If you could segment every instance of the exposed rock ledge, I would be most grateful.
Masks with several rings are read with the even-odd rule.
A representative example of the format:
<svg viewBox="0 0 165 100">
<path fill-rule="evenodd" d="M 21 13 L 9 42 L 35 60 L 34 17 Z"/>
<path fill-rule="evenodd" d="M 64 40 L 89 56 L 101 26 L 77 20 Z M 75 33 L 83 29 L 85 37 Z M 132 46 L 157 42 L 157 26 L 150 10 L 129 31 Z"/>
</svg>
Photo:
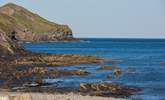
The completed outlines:
<svg viewBox="0 0 165 100">
<path fill-rule="evenodd" d="M 16 86 L 17 87 L 22 86 L 25 81 L 26 83 L 26 79 L 24 82 L 22 79 L 23 78 L 30 75 L 34 75 L 30 73 L 34 71 L 29 70 L 31 69 L 35 69 L 39 67 L 43 67 L 44 68 L 50 66 L 66 66 L 78 64 L 95 63 L 103 62 L 105 60 L 99 58 L 90 56 L 72 55 L 57 55 L 34 53 L 28 51 L 21 48 L 17 42 L 17 40 L 13 39 L 16 37 L 8 37 L 6 33 L 2 30 L 0 28 L 0 82 L 0 88 L 4 88 L 11 89 L 11 88 Z M 66 73 L 68 75 L 86 75 L 89 73 L 85 71 L 73 71 L 71 72 L 63 72 Z M 59 72 L 56 71 L 52 73 L 58 76 Z M 40 77 L 41 76 L 37 73 L 36 75 Z M 28 71 L 27 74 L 25 71 Z M 19 70 L 21 67 L 21 71 Z M 38 81 L 38 80 L 39 79 L 35 80 Z"/>
</svg>

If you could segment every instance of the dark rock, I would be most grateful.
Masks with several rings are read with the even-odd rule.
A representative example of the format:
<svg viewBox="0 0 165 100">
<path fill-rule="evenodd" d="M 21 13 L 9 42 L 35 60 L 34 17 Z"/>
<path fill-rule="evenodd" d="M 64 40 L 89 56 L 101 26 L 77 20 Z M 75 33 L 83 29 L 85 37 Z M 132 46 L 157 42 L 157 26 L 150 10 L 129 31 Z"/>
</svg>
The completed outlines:
<svg viewBox="0 0 165 100">
<path fill-rule="evenodd" d="M 17 65 L 38 65 L 53 66 L 66 66 L 78 64 L 94 63 L 98 62 L 97 63 L 105 61 L 103 60 L 105 59 L 101 59 L 96 57 L 89 56 L 73 55 L 32 55 L 34 56 L 25 57 L 22 59 L 16 59 L 16 61 L 15 61 Z"/>
<path fill-rule="evenodd" d="M 113 76 L 111 75 L 107 75 L 106 78 L 113 78 Z"/>
<path fill-rule="evenodd" d="M 88 71 L 82 70 L 50 70 L 52 71 L 48 71 L 47 76 L 52 77 L 59 77 L 73 75 L 82 76 L 86 76 L 90 74 Z"/>
<path fill-rule="evenodd" d="M 160 64 L 165 64 L 165 62 L 160 62 Z"/>
<path fill-rule="evenodd" d="M 114 74 L 117 76 L 121 75 L 122 74 L 122 70 L 119 68 L 117 68 L 113 70 Z"/>
<path fill-rule="evenodd" d="M 96 69 L 99 70 L 113 70 L 117 67 L 111 66 L 103 66 L 103 67 Z"/>
<path fill-rule="evenodd" d="M 83 84 L 80 84 L 81 91 L 86 91 L 86 92 L 91 94 L 92 92 L 92 95 L 96 93 L 97 95 L 102 96 L 106 94 L 107 95 L 117 95 L 121 96 L 120 95 L 124 96 L 128 96 L 136 93 L 140 91 L 141 91 L 141 89 L 133 87 L 120 85 L 121 84 L 111 83 L 95 83 L 87 84 L 81 83 Z"/>
</svg>

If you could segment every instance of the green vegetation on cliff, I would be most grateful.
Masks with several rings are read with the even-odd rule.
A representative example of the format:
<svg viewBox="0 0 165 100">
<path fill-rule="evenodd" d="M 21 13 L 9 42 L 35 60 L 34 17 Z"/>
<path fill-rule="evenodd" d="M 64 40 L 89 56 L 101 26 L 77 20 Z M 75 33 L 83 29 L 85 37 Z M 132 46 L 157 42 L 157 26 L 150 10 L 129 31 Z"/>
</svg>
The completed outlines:
<svg viewBox="0 0 165 100">
<path fill-rule="evenodd" d="M 9 35 L 10 35 L 11 32 L 15 31 L 17 34 L 18 39 L 28 41 L 36 41 L 36 40 L 40 41 L 44 41 L 63 40 L 73 38 L 72 36 L 72 32 L 70 28 L 66 25 L 60 25 L 49 21 L 43 18 L 36 14 L 32 13 L 24 8 L 20 6 L 10 3 L 9 3 L 1 7 L 0 8 L 0 29 L 2 30 Z"/>
<path fill-rule="evenodd" d="M 38 15 L 31 12 L 20 6 L 10 3 L 9 3 L 1 7 L 0 8 L 0 53 L 0 58 L 9 57 L 6 55 L 11 54 L 15 54 L 19 52 L 20 54 L 21 50 L 23 52 L 25 51 L 23 49 L 19 47 L 18 42 L 21 41 L 37 42 L 40 41 L 70 41 L 74 40 L 71 29 L 66 25 L 62 25 L 51 22 L 43 18 Z"/>
</svg>

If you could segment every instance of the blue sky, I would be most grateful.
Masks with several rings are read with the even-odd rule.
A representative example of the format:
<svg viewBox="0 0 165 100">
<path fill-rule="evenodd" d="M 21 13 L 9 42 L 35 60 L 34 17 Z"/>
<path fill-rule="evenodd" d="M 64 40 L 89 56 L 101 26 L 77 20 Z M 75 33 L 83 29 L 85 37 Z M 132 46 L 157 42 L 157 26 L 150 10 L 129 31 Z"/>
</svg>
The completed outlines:
<svg viewBox="0 0 165 100">
<path fill-rule="evenodd" d="M 18 4 L 38 14 L 47 19 L 57 23 L 64 24 L 68 24 L 72 29 L 74 33 L 74 36 L 79 37 L 109 37 L 114 38 L 112 37 L 121 38 L 165 38 L 165 0 L 0 0 L 0 5 L 2 5 L 6 3 L 11 2 Z"/>
</svg>

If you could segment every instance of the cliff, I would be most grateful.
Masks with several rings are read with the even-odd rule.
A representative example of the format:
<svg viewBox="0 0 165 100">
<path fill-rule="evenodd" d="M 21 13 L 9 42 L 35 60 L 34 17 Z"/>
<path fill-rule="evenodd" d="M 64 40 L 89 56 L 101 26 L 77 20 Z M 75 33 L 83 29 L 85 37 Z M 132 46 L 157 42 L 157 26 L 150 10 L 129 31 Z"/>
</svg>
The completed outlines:
<svg viewBox="0 0 165 100">
<path fill-rule="evenodd" d="M 9 38 L 6 34 L 5 32 L 0 29 L 0 64 L 1 62 L 5 63 L 3 62 L 11 60 L 15 57 L 21 55 L 28 54 L 29 52 L 21 48 L 20 47 L 18 43 L 16 42 L 18 41 L 14 41 Z"/>
<path fill-rule="evenodd" d="M 21 48 L 19 46 L 18 42 L 21 41 L 27 41 L 31 42 L 42 41 L 71 41 L 75 40 L 72 35 L 72 32 L 70 28 L 66 25 L 60 25 L 49 21 L 43 18 L 36 14 L 32 13 L 24 8 L 14 4 L 10 3 L 0 7 L 0 60 L 6 58 L 4 59 L 9 60 L 9 58 L 13 58 L 13 56 L 19 56 L 19 54 L 25 54 L 29 51 L 24 50 Z"/>
<path fill-rule="evenodd" d="M 43 18 L 38 15 L 33 13 L 22 7 L 11 3 L 9 3 L 1 7 L 0 8 L 0 30 L 2 30 L 6 36 L 18 41 L 32 41 L 30 42 L 39 41 L 67 41 L 74 40 L 73 36 L 72 35 L 72 30 L 66 25 L 60 25 L 49 21 Z"/>
</svg>

